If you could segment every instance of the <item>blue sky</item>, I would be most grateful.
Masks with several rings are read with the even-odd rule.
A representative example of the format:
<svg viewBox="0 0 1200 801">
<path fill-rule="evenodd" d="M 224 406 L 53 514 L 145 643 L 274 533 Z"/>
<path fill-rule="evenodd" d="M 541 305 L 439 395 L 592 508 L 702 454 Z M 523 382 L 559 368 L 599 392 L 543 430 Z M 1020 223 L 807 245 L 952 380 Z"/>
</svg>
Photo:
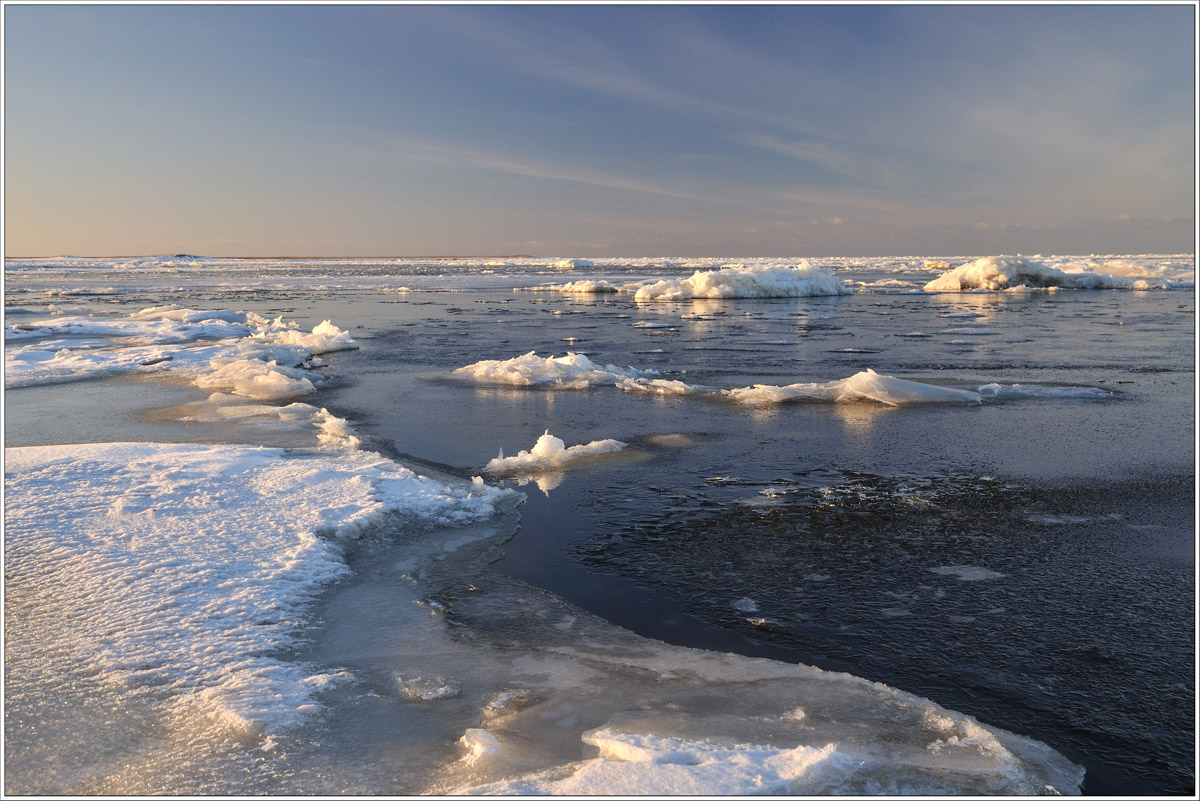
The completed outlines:
<svg viewBox="0 0 1200 801">
<path fill-rule="evenodd" d="M 1193 252 L 1195 223 L 1195 9 L 1192 5 L 1134 6 L 409 6 L 9 6 L 5 7 L 5 250 L 8 255 L 132 255 L 183 251 L 208 255 L 663 255 L 770 256 Z"/>
</svg>

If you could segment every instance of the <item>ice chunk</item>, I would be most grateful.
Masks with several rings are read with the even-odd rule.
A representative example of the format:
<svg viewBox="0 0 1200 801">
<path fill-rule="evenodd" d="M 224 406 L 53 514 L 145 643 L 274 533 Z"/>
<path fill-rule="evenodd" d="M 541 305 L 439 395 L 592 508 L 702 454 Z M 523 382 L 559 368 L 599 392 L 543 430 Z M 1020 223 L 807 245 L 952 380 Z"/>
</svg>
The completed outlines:
<svg viewBox="0 0 1200 801">
<path fill-rule="evenodd" d="M 570 270 L 579 267 L 593 267 L 594 263 L 588 259 L 569 258 L 554 261 L 553 265 L 556 269 L 563 270 Z"/>
<path fill-rule="evenodd" d="M 562 439 L 552 435 L 547 430 L 538 440 L 531 450 L 521 450 L 516 456 L 504 457 L 502 449 L 497 458 L 491 460 L 483 469 L 493 473 L 524 472 L 560 468 L 572 461 L 587 457 L 615 452 L 625 448 L 627 444 L 613 439 L 608 439 L 567 447 Z"/>
<path fill-rule="evenodd" d="M 412 676 L 396 675 L 395 680 L 403 697 L 407 700 L 425 702 L 457 697 L 462 694 L 462 682 L 440 676 Z"/>
<path fill-rule="evenodd" d="M 460 744 L 464 746 L 468 751 L 467 755 L 463 757 L 463 761 L 471 765 L 496 753 L 501 749 L 501 744 L 495 736 L 482 729 L 468 729 L 460 739 Z"/>
<path fill-rule="evenodd" d="M 1137 287 L 1132 279 L 1115 276 L 1081 272 L 1071 273 L 1017 256 L 997 256 L 983 258 L 962 265 L 941 275 L 924 286 L 925 291 L 936 292 L 955 292 L 975 290 L 1002 291 L 1019 287 L 1040 288 L 1056 287 L 1074 289 L 1121 289 L 1150 288 L 1146 283 Z"/>
<path fill-rule="evenodd" d="M 546 287 L 549 289 L 568 294 L 608 294 L 621 292 L 621 288 L 605 280 L 591 280 L 585 279 L 556 286 Z"/>
<path fill-rule="evenodd" d="M 636 301 L 673 300 L 696 298 L 765 298 L 823 296 L 850 294 L 850 290 L 842 280 L 823 270 L 806 265 L 797 267 L 761 265 L 750 266 L 730 265 L 716 271 L 699 270 L 687 279 L 664 279 L 640 287 L 635 294 Z"/>
<path fill-rule="evenodd" d="M 620 389 L 627 391 L 661 395 L 686 395 L 712 391 L 712 388 L 695 386 L 679 380 L 647 378 L 622 378 L 614 384 Z"/>
<path fill-rule="evenodd" d="M 452 375 L 480 383 L 525 386 L 539 386 L 556 389 L 584 389 L 592 386 L 613 385 L 623 380 L 658 375 L 656 370 L 638 370 L 631 367 L 622 368 L 611 365 L 601 366 L 594 363 L 585 355 L 569 351 L 562 357 L 539 357 L 532 351 L 521 356 L 506 360 L 484 360 L 455 370 Z"/>
<path fill-rule="evenodd" d="M 353 427 L 346 419 L 337 417 L 323 408 L 313 416 L 313 420 L 320 430 L 318 438 L 320 444 L 355 449 L 360 447 L 362 443 L 361 439 L 355 435 Z M 476 485 L 475 489 L 480 489 Z"/>
<path fill-rule="evenodd" d="M 203 389 L 223 389 L 238 395 L 258 400 L 282 400 L 300 397 L 315 392 L 314 378 L 319 381 L 315 374 L 300 368 L 281 367 L 274 361 L 266 362 L 260 359 L 213 359 L 213 370 L 197 377 L 195 384 Z"/>
<path fill-rule="evenodd" d="M 281 344 L 301 347 L 310 354 L 317 354 L 350 349 L 357 349 L 357 345 L 347 332 L 334 325 L 330 320 L 325 320 L 313 328 L 312 333 L 303 333 L 294 322 L 285 322 L 280 317 L 254 334 L 254 338 L 275 344 Z"/>
</svg>

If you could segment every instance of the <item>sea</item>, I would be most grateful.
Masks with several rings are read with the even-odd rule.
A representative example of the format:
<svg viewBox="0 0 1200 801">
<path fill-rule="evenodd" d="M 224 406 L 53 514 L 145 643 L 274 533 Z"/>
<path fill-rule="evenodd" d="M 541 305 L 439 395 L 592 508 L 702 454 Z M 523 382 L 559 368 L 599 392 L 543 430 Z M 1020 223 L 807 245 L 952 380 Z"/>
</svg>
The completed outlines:
<svg viewBox="0 0 1200 801">
<path fill-rule="evenodd" d="M 1196 791 L 1195 255 L 1060 255 L 797 259 L 650 258 L 231 259 L 180 256 L 5 260 L 4 791 L 10 795 L 747 795 L 1194 795 Z"/>
</svg>

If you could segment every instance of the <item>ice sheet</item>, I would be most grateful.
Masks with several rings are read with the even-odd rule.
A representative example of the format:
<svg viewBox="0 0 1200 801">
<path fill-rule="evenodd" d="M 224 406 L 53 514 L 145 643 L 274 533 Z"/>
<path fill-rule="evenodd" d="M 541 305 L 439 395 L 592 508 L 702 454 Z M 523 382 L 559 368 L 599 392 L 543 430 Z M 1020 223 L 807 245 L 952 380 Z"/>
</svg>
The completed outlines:
<svg viewBox="0 0 1200 801">
<path fill-rule="evenodd" d="M 9 448 L 5 450 L 7 615 L 19 624 L 24 649 L 34 642 L 68 652 L 107 681 L 134 692 L 166 699 L 176 714 L 206 716 L 239 736 L 257 736 L 296 724 L 317 708 L 315 694 L 339 680 L 337 674 L 273 655 L 290 645 L 309 604 L 323 585 L 348 575 L 337 539 L 355 538 L 390 516 L 411 525 L 467 523 L 484 519 L 517 494 L 477 482 L 454 486 L 425 478 L 373 454 L 342 447 L 329 454 L 300 455 L 269 448 L 134 443 Z M 321 424 L 345 441 L 345 427 L 323 411 Z M 9 697 L 32 690 L 10 675 Z"/>
</svg>

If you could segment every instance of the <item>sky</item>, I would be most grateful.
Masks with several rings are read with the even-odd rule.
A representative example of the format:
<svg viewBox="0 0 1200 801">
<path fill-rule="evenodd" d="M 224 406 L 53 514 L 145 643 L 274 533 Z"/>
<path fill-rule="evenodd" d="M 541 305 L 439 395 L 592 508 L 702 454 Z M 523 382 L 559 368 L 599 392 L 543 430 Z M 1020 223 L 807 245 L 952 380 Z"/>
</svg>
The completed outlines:
<svg viewBox="0 0 1200 801">
<path fill-rule="evenodd" d="M 684 256 L 773 257 L 1137 253 L 1194 253 L 1196 227 L 1196 8 L 1192 5 L 923 5 L 8 5 L 4 7 L 4 251 L 7 256 L 125 256 L 183 252 L 211 256 Z"/>
</svg>

